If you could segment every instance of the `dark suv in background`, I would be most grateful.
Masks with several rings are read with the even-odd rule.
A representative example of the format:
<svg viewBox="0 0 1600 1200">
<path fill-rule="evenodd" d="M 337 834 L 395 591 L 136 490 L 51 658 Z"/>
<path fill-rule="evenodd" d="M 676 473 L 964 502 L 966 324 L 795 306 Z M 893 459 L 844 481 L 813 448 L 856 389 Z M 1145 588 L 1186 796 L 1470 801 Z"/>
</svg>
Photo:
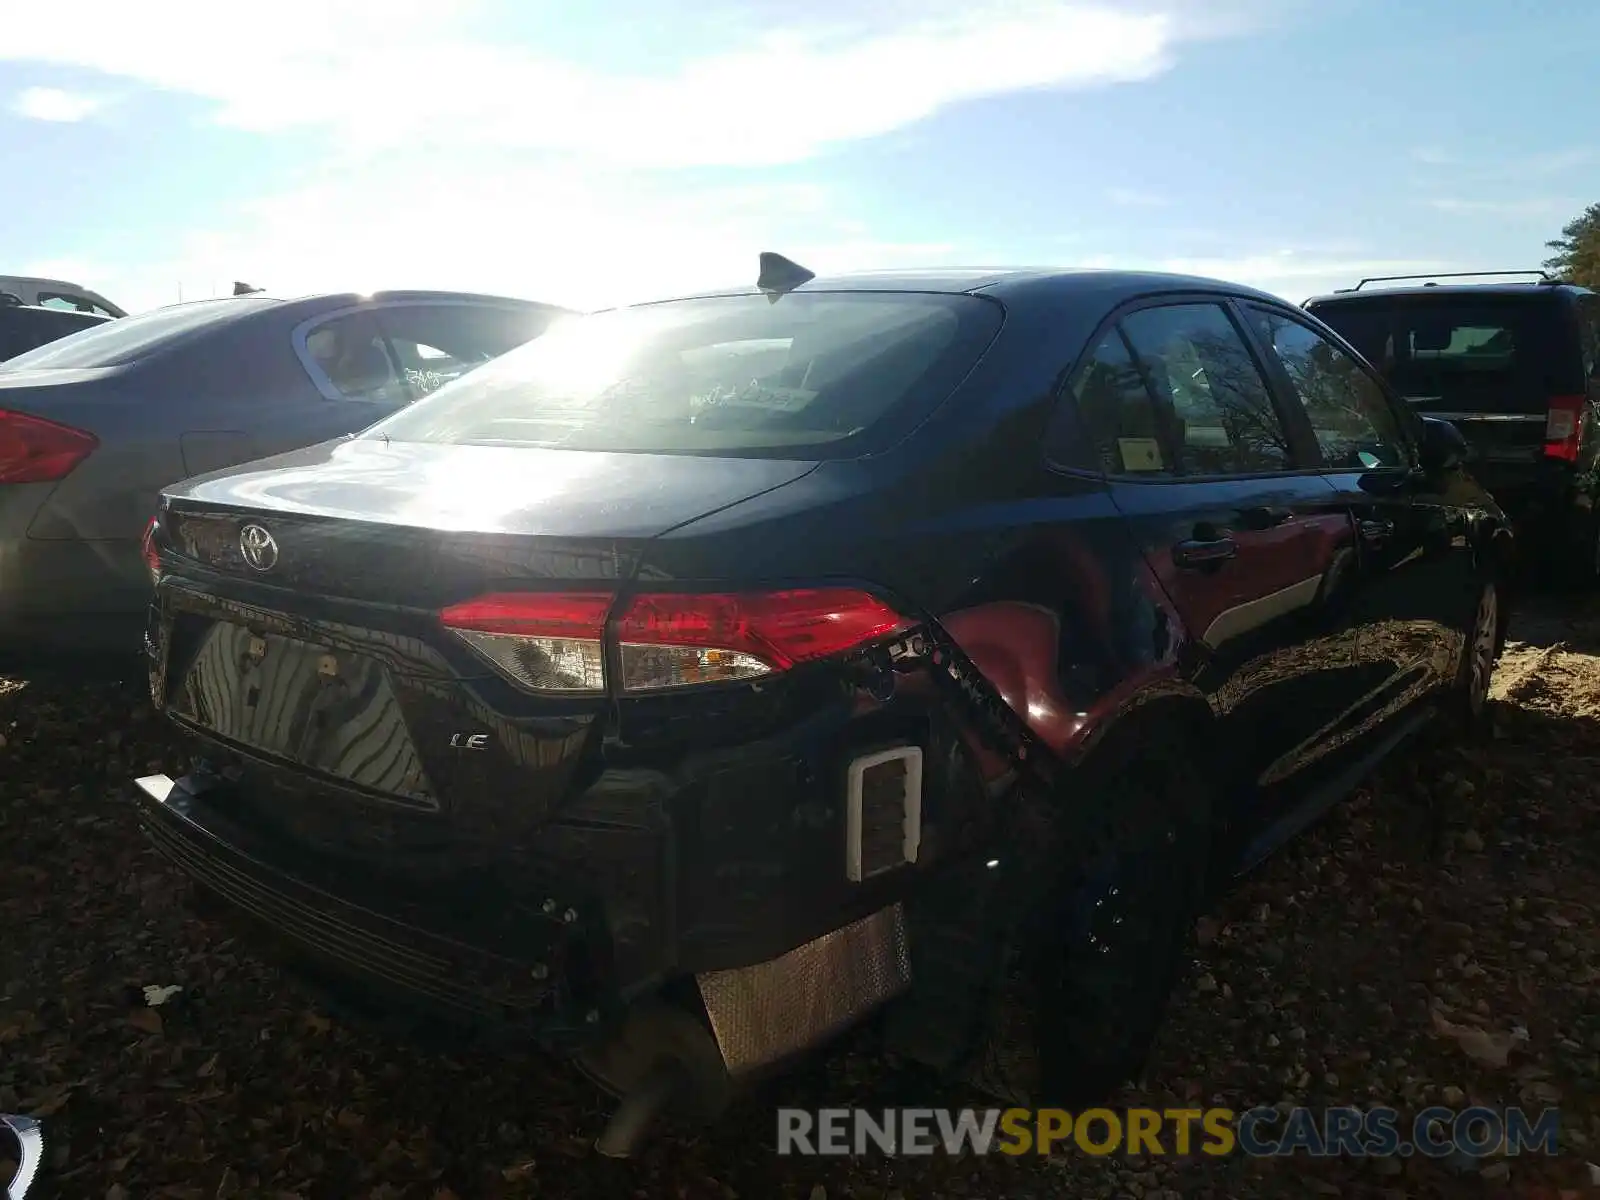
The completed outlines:
<svg viewBox="0 0 1600 1200">
<path fill-rule="evenodd" d="M 0 291 L 0 361 L 4 361 L 88 327 L 104 323 L 112 318 L 93 313 L 26 304 L 15 294 Z"/>
<path fill-rule="evenodd" d="M 1562 566 L 1584 583 L 1600 579 L 1600 519 L 1596 512 L 1596 477 L 1600 440 L 1600 294 L 1535 272 L 1487 272 L 1464 275 L 1404 276 L 1364 279 L 1353 289 L 1307 300 L 1304 307 L 1341 334 L 1381 371 L 1418 414 L 1454 421 L 1470 445 L 1470 470 L 1521 527 L 1519 542 L 1549 564 Z M 1425 280 L 1419 285 L 1365 289 L 1369 284 L 1402 284 Z M 1506 282 L 1506 276 L 1538 275 L 1532 282 Z M 1466 283 L 1440 284 L 1436 279 L 1473 279 Z"/>
</svg>

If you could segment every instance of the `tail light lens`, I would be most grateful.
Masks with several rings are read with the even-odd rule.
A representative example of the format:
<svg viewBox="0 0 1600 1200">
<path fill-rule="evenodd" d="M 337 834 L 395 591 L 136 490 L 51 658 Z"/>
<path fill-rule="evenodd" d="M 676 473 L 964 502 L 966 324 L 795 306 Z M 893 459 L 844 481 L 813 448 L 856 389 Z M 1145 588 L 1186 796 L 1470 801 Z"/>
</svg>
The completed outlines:
<svg viewBox="0 0 1600 1200">
<path fill-rule="evenodd" d="M 1585 396 L 1565 396 L 1552 398 L 1548 409 L 1544 453 L 1546 457 L 1576 463 L 1580 452 L 1587 402 Z"/>
<path fill-rule="evenodd" d="M 748 679 L 784 671 L 798 664 L 841 654 L 910 627 L 910 622 L 875 597 L 852 589 L 809 589 L 751 594 L 645 595 L 635 598 L 617 624 L 623 691 L 642 691 Z"/>
<path fill-rule="evenodd" d="M 530 690 L 571 695 L 604 693 L 605 686 L 604 663 L 604 625 L 614 597 L 604 593 L 509 593 L 487 595 L 446 608 L 440 615 L 441 622 L 502 673 Z"/>
<path fill-rule="evenodd" d="M 635 597 L 615 624 L 624 692 L 640 692 L 746 680 L 786 671 L 802 663 L 837 656 L 909 628 L 914 623 L 869 593 L 836 588 L 741 594 L 652 594 Z M 601 593 L 509 593 L 484 596 L 444 609 L 440 621 L 495 668 L 528 690 L 573 695 L 605 692 L 606 619 L 614 597 Z"/>
<path fill-rule="evenodd" d="M 78 464 L 98 447 L 98 441 L 91 433 L 35 416 L 0 409 L 0 484 L 16 484 L 58 481 L 72 471 Z"/>
<path fill-rule="evenodd" d="M 155 544 L 155 536 L 159 526 L 159 518 L 152 518 L 146 528 L 142 539 L 141 548 L 142 557 L 151 575 L 153 583 L 159 583 L 161 564 L 158 550 Z"/>
</svg>

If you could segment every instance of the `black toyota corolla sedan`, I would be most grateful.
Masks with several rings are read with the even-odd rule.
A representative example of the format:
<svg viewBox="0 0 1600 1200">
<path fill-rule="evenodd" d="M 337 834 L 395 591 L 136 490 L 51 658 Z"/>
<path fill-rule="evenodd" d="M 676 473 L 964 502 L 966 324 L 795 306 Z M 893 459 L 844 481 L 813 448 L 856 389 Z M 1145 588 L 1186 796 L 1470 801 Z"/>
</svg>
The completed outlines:
<svg viewBox="0 0 1600 1200">
<path fill-rule="evenodd" d="M 158 584 L 147 640 L 154 703 L 199 743 L 197 764 L 139 780 L 136 796 L 149 836 L 196 879 L 274 932 L 312 978 L 396 1010 L 441 1014 L 569 1053 L 624 1099 L 604 1144 L 624 1151 L 660 1106 L 714 1112 L 733 1088 L 873 1014 L 896 1051 L 1037 1102 L 1079 1103 L 1138 1073 L 1198 914 L 1219 886 L 1301 829 L 1431 717 L 1480 715 L 1504 634 L 1510 533 L 1494 503 L 1465 472 L 1455 428 L 1414 416 L 1337 334 L 1279 298 L 1213 280 L 1126 272 L 960 271 L 825 279 L 768 254 L 757 286 L 575 317 L 357 435 L 190 480 L 164 492 L 149 555 Z"/>
</svg>

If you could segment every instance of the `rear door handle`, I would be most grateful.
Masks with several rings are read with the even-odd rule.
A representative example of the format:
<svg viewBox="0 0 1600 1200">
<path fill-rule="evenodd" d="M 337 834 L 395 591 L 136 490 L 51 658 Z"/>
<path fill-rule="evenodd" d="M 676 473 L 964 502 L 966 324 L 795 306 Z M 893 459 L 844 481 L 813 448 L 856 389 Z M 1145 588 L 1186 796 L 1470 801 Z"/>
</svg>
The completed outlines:
<svg viewBox="0 0 1600 1200">
<path fill-rule="evenodd" d="M 1290 508 L 1278 506 L 1262 506 L 1243 510 L 1240 514 L 1241 522 L 1246 528 L 1263 531 L 1279 527 L 1294 518 L 1294 512 Z"/>
<path fill-rule="evenodd" d="M 1174 562 L 1179 568 L 1195 569 L 1233 559 L 1237 553 L 1237 543 L 1229 536 L 1213 539 L 1190 539 L 1175 544 L 1172 553 Z"/>
</svg>

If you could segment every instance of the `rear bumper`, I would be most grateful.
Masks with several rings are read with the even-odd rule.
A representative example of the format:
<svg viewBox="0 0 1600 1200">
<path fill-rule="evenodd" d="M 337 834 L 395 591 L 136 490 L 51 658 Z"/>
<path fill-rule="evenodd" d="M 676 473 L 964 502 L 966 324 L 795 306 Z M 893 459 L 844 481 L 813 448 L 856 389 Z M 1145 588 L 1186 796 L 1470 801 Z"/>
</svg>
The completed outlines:
<svg viewBox="0 0 1600 1200">
<path fill-rule="evenodd" d="M 189 876 L 288 945 L 305 981 L 342 999 L 354 991 L 381 1023 L 398 1013 L 436 1017 L 474 1036 L 530 1043 L 576 1057 L 599 1082 L 622 1095 L 637 1087 L 662 1053 L 690 1065 L 704 1097 L 722 1092 L 726 1082 L 758 1074 L 835 1035 L 911 985 L 906 922 L 899 904 L 887 905 L 769 959 L 740 968 L 703 971 L 686 981 L 697 989 L 703 1013 L 695 1014 L 690 992 L 675 991 L 676 1031 L 660 1026 L 664 977 L 626 990 L 604 968 L 609 948 L 601 905 L 545 899 L 536 909 L 495 910 L 463 903 L 467 893 L 451 891 L 410 904 L 346 870 L 335 884 L 310 865 L 293 875 L 272 863 L 285 849 L 266 846 L 226 816 L 224 809 L 238 798 L 225 782 L 157 775 L 136 780 L 134 794 L 142 827 L 158 849 Z"/>
<path fill-rule="evenodd" d="M 362 890 L 359 878 L 344 877 L 339 896 L 326 889 L 314 869 L 293 876 L 272 863 L 282 853 L 228 820 L 222 808 L 231 797 L 227 784 L 158 775 L 138 779 L 133 790 L 141 825 L 155 846 L 190 877 L 312 958 L 378 996 L 470 1026 L 521 1035 L 543 1042 L 576 1042 L 593 1033 L 599 997 L 575 983 L 572 965 L 587 939 L 576 912 L 568 908 L 521 914 L 518 945 L 493 950 L 461 939 L 458 931 L 390 915 L 393 899 Z"/>
</svg>

